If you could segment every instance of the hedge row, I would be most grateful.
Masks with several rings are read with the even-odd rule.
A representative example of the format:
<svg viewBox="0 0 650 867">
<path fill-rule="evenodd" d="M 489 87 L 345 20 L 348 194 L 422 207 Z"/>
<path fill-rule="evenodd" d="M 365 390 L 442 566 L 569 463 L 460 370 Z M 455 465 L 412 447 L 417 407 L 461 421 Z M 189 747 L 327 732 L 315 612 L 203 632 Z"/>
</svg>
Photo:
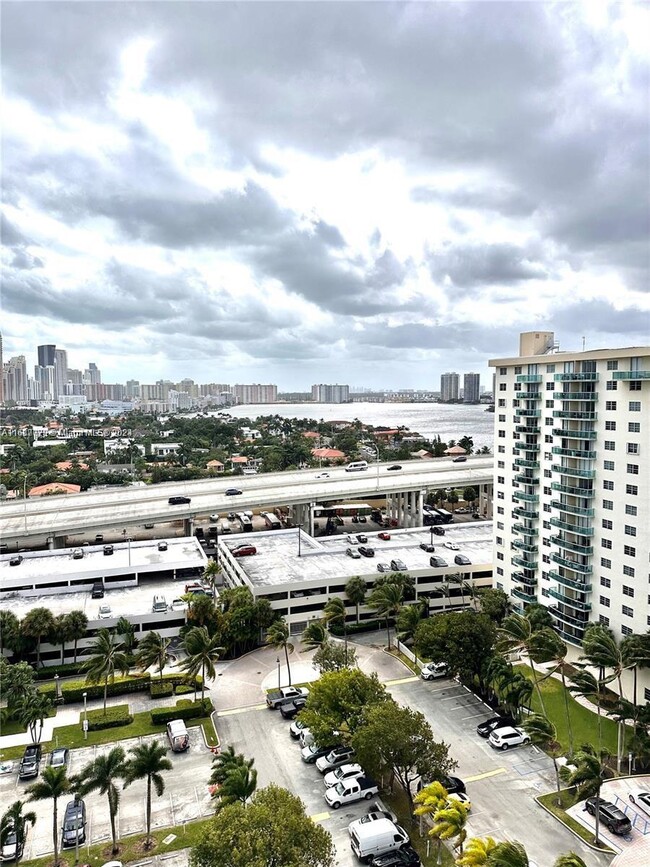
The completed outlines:
<svg viewBox="0 0 650 867">
<path fill-rule="evenodd" d="M 151 710 L 151 718 L 153 724 L 165 724 L 170 721 L 175 719 L 188 720 L 197 718 L 207 716 L 213 711 L 213 704 L 211 698 L 206 698 L 202 700 L 192 701 L 185 699 L 178 700 L 174 708 L 162 708 Z"/>
<path fill-rule="evenodd" d="M 347 632 L 348 636 L 359 633 L 374 631 L 385 628 L 385 620 L 373 619 L 362 621 L 358 624 L 355 623 L 347 624 Z M 330 632 L 339 637 L 344 637 L 344 631 L 340 623 L 332 623 L 329 627 Z"/>
<path fill-rule="evenodd" d="M 190 691 L 194 691 L 194 683 L 200 689 L 202 681 L 201 676 L 194 678 L 185 674 L 174 674 L 164 677 L 161 685 L 160 679 L 152 680 L 149 672 L 137 675 L 131 675 L 124 677 L 116 676 L 114 681 L 108 683 L 107 696 L 123 695 L 132 692 L 149 691 L 152 698 L 171 696 L 176 687 L 185 686 L 190 687 Z M 83 692 L 87 694 L 87 699 L 104 698 L 104 683 L 89 684 L 82 680 L 76 680 L 60 683 L 61 693 L 65 704 L 83 701 Z M 54 683 L 47 683 L 39 686 L 39 691 L 54 701 L 56 688 Z M 168 691 L 154 692 L 162 687 Z"/>
<path fill-rule="evenodd" d="M 35 670 L 35 675 L 37 680 L 49 680 L 54 678 L 57 674 L 61 677 L 77 675 L 83 673 L 83 662 L 71 663 L 49 666 Z"/>
<path fill-rule="evenodd" d="M 174 694 L 174 685 L 170 683 L 151 682 L 150 689 L 150 698 L 158 698 L 169 697 Z"/>
<path fill-rule="evenodd" d="M 89 731 L 94 731 L 127 725 L 133 722 L 133 717 L 130 713 L 128 704 L 108 707 L 105 714 L 103 708 L 89 711 L 87 714 Z"/>
</svg>

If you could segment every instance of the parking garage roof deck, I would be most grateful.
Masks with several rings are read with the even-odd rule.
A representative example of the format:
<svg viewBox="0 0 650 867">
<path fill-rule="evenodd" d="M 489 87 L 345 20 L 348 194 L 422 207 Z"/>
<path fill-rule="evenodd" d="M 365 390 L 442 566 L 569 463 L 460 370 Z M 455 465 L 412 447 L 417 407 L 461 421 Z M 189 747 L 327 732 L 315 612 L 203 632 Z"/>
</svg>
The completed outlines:
<svg viewBox="0 0 650 867">
<path fill-rule="evenodd" d="M 430 527 L 390 531 L 390 541 L 378 539 L 379 529 L 375 530 L 371 524 L 358 524 L 350 535 L 364 534 L 368 539 L 367 543 L 352 543 L 347 540 L 348 534 L 326 537 L 313 538 L 296 528 L 286 530 L 234 535 L 219 539 L 219 549 L 231 549 L 243 543 L 256 546 L 257 555 L 238 558 L 236 562 L 253 588 L 300 584 L 306 582 L 322 583 L 334 579 L 345 581 L 356 575 L 378 574 L 377 564 L 397 559 L 403 561 L 409 571 L 431 571 L 430 554 L 418 548 L 421 542 L 431 543 Z M 468 557 L 474 567 L 479 565 L 492 567 L 492 522 L 486 521 L 446 526 L 444 536 L 432 535 L 436 554 L 447 560 L 449 573 L 469 568 L 454 564 L 455 555 L 462 554 Z M 348 547 L 358 547 L 363 544 L 374 549 L 375 557 L 354 559 L 345 554 Z M 444 542 L 455 542 L 460 547 L 457 552 L 444 547 Z M 301 556 L 298 556 L 298 536 L 299 532 Z"/>
</svg>

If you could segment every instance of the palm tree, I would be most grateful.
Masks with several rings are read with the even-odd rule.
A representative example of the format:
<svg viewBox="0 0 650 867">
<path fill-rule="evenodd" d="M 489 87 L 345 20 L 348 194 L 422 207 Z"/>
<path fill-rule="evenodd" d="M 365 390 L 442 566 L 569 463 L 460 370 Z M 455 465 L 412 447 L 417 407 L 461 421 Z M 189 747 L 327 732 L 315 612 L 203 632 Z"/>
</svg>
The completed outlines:
<svg viewBox="0 0 650 867">
<path fill-rule="evenodd" d="M 20 634 L 20 622 L 17 617 L 12 611 L 6 610 L 0 611 L 0 656 L 2 655 L 5 648 L 9 648 L 13 650 L 18 638 Z"/>
<path fill-rule="evenodd" d="M 338 623 L 342 626 L 344 635 L 344 652 L 346 663 L 348 658 L 347 647 L 346 607 L 344 601 L 339 597 L 331 597 L 324 606 L 323 613 L 323 621 L 328 628 L 332 624 Z"/>
<path fill-rule="evenodd" d="M 26 790 L 30 796 L 29 800 L 53 800 L 53 834 L 54 856 L 54 867 L 59 867 L 58 811 L 58 799 L 70 790 L 71 784 L 67 776 L 66 767 L 58 767 L 46 766 L 42 773 L 41 780 L 29 786 Z"/>
<path fill-rule="evenodd" d="M 508 681 L 503 684 L 502 689 L 502 699 L 504 704 L 510 711 L 515 718 L 518 718 L 522 707 L 529 707 L 534 687 L 532 681 L 520 672 L 516 671 Z"/>
<path fill-rule="evenodd" d="M 183 638 L 183 644 L 187 657 L 182 664 L 182 668 L 195 678 L 200 673 L 202 678 L 201 691 L 201 698 L 204 700 L 206 673 L 212 681 L 216 678 L 215 664 L 226 649 L 219 645 L 219 637 L 215 635 L 211 637 L 206 626 L 190 628 Z"/>
<path fill-rule="evenodd" d="M 117 746 L 111 749 L 107 754 L 99 755 L 82 769 L 74 781 L 80 796 L 84 797 L 92 791 L 97 791 L 102 795 L 106 795 L 108 800 L 112 840 L 112 855 L 116 855 L 119 850 L 117 839 L 115 822 L 120 800 L 120 791 L 116 785 L 116 780 L 124 778 L 126 769 L 124 748 Z"/>
<path fill-rule="evenodd" d="M 355 605 L 356 611 L 356 624 L 360 622 L 359 609 L 360 605 L 365 601 L 367 590 L 366 582 L 358 576 L 354 576 L 348 580 L 345 586 L 345 593 L 348 600 Z"/>
<path fill-rule="evenodd" d="M 115 627 L 116 634 L 122 638 L 122 642 L 126 653 L 131 655 L 137 643 L 135 635 L 135 627 L 127 617 L 121 616 L 118 620 Z"/>
<path fill-rule="evenodd" d="M 534 664 L 534 645 L 535 633 L 529 620 L 523 615 L 514 613 L 507 616 L 498 630 L 498 638 L 497 649 L 501 652 L 516 652 L 525 653 L 528 657 L 533 679 L 543 714 L 546 716 L 546 712 L 541 691 Z"/>
<path fill-rule="evenodd" d="M 465 608 L 465 592 L 469 590 L 469 584 L 462 573 L 456 573 L 446 577 L 450 584 L 453 584 L 459 586 L 461 593 L 461 597 L 462 607 Z"/>
<path fill-rule="evenodd" d="M 414 812 L 418 817 L 428 816 L 432 817 L 448 803 L 448 792 L 440 782 L 436 781 L 421 789 L 415 796 L 413 800 L 416 805 Z M 439 834 L 433 834 L 431 829 L 430 834 L 436 839 L 437 845 L 437 863 L 441 863 L 441 855 L 442 839 Z"/>
<path fill-rule="evenodd" d="M 87 631 L 88 619 L 84 612 L 80 610 L 74 610 L 68 613 L 67 617 L 70 629 L 69 636 L 69 640 L 74 641 L 74 662 L 76 665 L 77 659 L 77 645 L 78 641 L 86 636 Z"/>
<path fill-rule="evenodd" d="M 387 646 L 390 650 L 390 630 L 389 619 L 398 615 L 403 602 L 403 588 L 397 584 L 391 583 L 386 583 L 374 589 L 369 598 L 368 603 L 371 607 L 375 609 L 380 617 L 385 617 L 387 634 Z"/>
<path fill-rule="evenodd" d="M 570 684 L 567 689 L 573 694 L 589 699 L 595 699 L 597 708 L 598 724 L 598 752 L 600 752 L 602 745 L 602 726 L 601 722 L 602 716 L 601 697 L 601 691 L 602 683 L 597 680 L 591 673 L 583 669 L 574 673 L 570 680 Z"/>
<path fill-rule="evenodd" d="M 462 857 L 465 842 L 467 835 L 466 824 L 470 808 L 468 804 L 458 801 L 448 802 L 448 803 L 434 814 L 434 827 L 429 831 L 430 835 L 441 840 L 459 840 L 455 845 Z"/>
<path fill-rule="evenodd" d="M 159 673 L 161 683 L 162 681 L 164 668 L 168 660 L 168 650 L 171 640 L 168 638 L 163 638 L 157 631 L 149 631 L 140 642 L 137 649 L 135 663 L 137 668 L 143 671 L 151 667 Z"/>
<path fill-rule="evenodd" d="M 98 631 L 94 642 L 90 648 L 91 657 L 83 666 L 86 673 L 86 682 L 90 684 L 97 684 L 103 681 L 104 685 L 104 714 L 106 714 L 107 688 L 109 680 L 114 683 L 115 671 L 125 675 L 129 673 L 129 666 L 126 654 L 123 650 L 123 645 L 116 643 L 114 634 L 104 627 Z"/>
<path fill-rule="evenodd" d="M 499 843 L 489 854 L 486 863 L 487 867 L 529 867 L 529 860 L 525 849 L 523 845 L 517 841 Z"/>
<path fill-rule="evenodd" d="M 553 629 L 548 627 L 540 629 L 536 634 L 534 641 L 536 651 L 554 661 L 556 665 L 554 672 L 560 672 L 563 689 L 563 697 L 569 744 L 569 755 L 573 755 L 574 744 L 571 717 L 568 698 L 570 693 L 567 688 L 565 672 L 565 663 L 568 650 L 568 646 Z"/>
<path fill-rule="evenodd" d="M 561 806 L 560 795 L 561 785 L 557 758 L 559 754 L 557 739 L 557 731 L 555 725 L 545 716 L 538 714 L 530 714 L 522 723 L 522 727 L 528 735 L 533 744 L 540 747 L 551 756 L 554 766 L 558 796 L 557 805 Z"/>
<path fill-rule="evenodd" d="M 203 577 L 204 581 L 210 586 L 213 591 L 215 590 L 222 571 L 221 565 L 215 560 L 211 559 L 207 566 L 204 568 Z"/>
<path fill-rule="evenodd" d="M 65 663 L 65 645 L 68 640 L 72 640 L 72 634 L 69 620 L 67 614 L 62 614 L 55 617 L 54 625 L 51 636 L 52 643 L 56 643 L 61 645 L 61 664 Z"/>
<path fill-rule="evenodd" d="M 301 635 L 301 641 L 310 649 L 317 649 L 327 642 L 329 638 L 327 630 L 322 621 L 317 619 L 312 619 L 307 626 Z"/>
<path fill-rule="evenodd" d="M 622 673 L 626 666 L 625 658 L 611 631 L 601 624 L 595 623 L 585 633 L 583 641 L 583 655 L 580 659 L 585 659 L 589 664 L 600 669 L 612 669 L 612 674 L 605 682 L 616 679 L 618 683 L 618 692 L 620 699 L 624 699 L 622 684 Z M 620 772 L 621 763 L 624 746 L 624 731 L 625 719 L 620 719 L 618 724 L 617 771 Z"/>
<path fill-rule="evenodd" d="M 488 863 L 488 858 L 492 851 L 496 848 L 497 844 L 493 838 L 489 837 L 484 839 L 478 838 L 473 838 L 469 840 L 462 856 L 456 859 L 456 864 L 459 867 L 482 867 Z"/>
<path fill-rule="evenodd" d="M 146 814 L 147 835 L 144 848 L 151 848 L 151 811 L 152 783 L 158 797 L 164 793 L 165 785 L 162 772 L 173 768 L 171 761 L 166 756 L 167 750 L 159 741 L 152 741 L 148 743 L 143 743 L 129 750 L 130 757 L 125 764 L 124 775 L 124 789 L 136 780 L 147 779 Z"/>
<path fill-rule="evenodd" d="M 257 787 L 257 770 L 252 767 L 253 760 L 252 759 L 244 764 L 229 767 L 227 771 L 223 782 L 219 791 L 220 799 L 220 805 L 225 806 L 233 803 L 240 802 L 245 805 L 248 800 L 252 797 Z"/>
<path fill-rule="evenodd" d="M 289 653 L 294 651 L 294 645 L 289 641 L 289 628 L 284 618 L 280 618 L 272 623 L 269 627 L 267 633 L 266 642 L 276 650 L 284 650 L 288 672 L 289 686 L 291 685 L 291 673 L 289 661 Z"/>
<path fill-rule="evenodd" d="M 417 603 L 406 605 L 399 612 L 396 623 L 398 631 L 398 637 L 400 641 L 407 642 L 414 640 L 415 632 L 423 617 L 424 609 L 424 605 L 428 604 L 428 600 L 419 599 Z"/>
<path fill-rule="evenodd" d="M 621 651 L 626 667 L 632 669 L 633 675 L 633 696 L 632 700 L 634 707 L 634 732 L 636 735 L 637 727 L 638 712 L 637 697 L 637 690 L 638 668 L 641 668 L 650 666 L 650 633 L 644 635 L 636 634 L 632 634 L 624 637 L 621 641 Z"/>
<path fill-rule="evenodd" d="M 49 608 L 40 607 L 31 610 L 20 623 L 21 634 L 32 639 L 36 639 L 37 659 L 37 668 L 40 668 L 40 650 L 42 640 L 53 633 L 55 622 L 53 615 Z"/>
<path fill-rule="evenodd" d="M 50 700 L 46 695 L 36 692 L 29 692 L 24 697 L 19 709 L 19 721 L 29 731 L 32 742 L 36 744 L 40 742 L 42 734 L 44 719 L 48 717 L 52 704 Z"/>
<path fill-rule="evenodd" d="M 23 813 L 24 801 L 18 800 L 11 805 L 3 815 L 0 821 L 0 845 L 4 846 L 9 834 L 15 834 L 17 851 L 20 852 L 26 839 L 26 827 L 29 823 L 33 828 L 37 818 L 34 812 Z"/>
<path fill-rule="evenodd" d="M 605 771 L 601 755 L 596 752 L 591 744 L 585 744 L 574 754 L 573 761 L 576 769 L 571 772 L 565 767 L 560 774 L 568 785 L 576 787 L 579 799 L 595 796 L 599 798 Z M 595 810 L 595 843 L 599 845 L 599 811 Z"/>
<path fill-rule="evenodd" d="M 580 856 L 573 852 L 569 852 L 558 857 L 555 861 L 553 867 L 587 867 L 586 863 Z"/>
</svg>

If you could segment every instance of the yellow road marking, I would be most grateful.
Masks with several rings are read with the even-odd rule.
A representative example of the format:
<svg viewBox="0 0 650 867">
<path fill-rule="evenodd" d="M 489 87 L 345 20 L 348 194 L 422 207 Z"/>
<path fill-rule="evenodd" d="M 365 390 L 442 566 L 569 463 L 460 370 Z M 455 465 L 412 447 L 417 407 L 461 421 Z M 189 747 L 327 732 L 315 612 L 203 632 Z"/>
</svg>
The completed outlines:
<svg viewBox="0 0 650 867">
<path fill-rule="evenodd" d="M 217 712 L 217 716 L 220 717 L 239 714 L 247 712 L 253 710 L 259 710 L 266 709 L 268 705 L 265 704 L 261 705 L 250 706 L 244 707 L 221 711 Z"/>
<path fill-rule="evenodd" d="M 315 814 L 310 817 L 315 823 L 321 822 L 327 820 L 330 816 L 330 812 L 324 812 L 322 813 Z"/>
<path fill-rule="evenodd" d="M 467 782 L 471 782 L 476 781 L 491 777 L 502 774 L 507 772 L 507 768 L 500 768 L 470 777 L 466 777 Z"/>
<path fill-rule="evenodd" d="M 419 680 L 419 678 L 415 676 L 409 676 L 407 677 L 398 679 L 385 682 L 384 685 L 389 686 L 402 684 L 404 683 L 415 682 Z"/>
</svg>

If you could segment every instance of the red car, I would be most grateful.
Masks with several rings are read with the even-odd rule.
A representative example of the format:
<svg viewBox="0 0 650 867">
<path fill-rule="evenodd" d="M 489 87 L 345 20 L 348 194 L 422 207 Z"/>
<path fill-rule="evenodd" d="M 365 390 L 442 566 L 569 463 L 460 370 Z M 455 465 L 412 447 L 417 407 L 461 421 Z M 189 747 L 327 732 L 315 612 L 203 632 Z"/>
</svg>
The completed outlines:
<svg viewBox="0 0 650 867">
<path fill-rule="evenodd" d="M 230 550 L 234 557 L 240 557 L 254 555 L 256 554 L 256 547 L 252 545 L 245 544 L 241 544 Z"/>
<path fill-rule="evenodd" d="M 391 539 L 390 533 L 385 532 L 381 532 L 378 534 L 378 538 L 386 541 Z"/>
</svg>

